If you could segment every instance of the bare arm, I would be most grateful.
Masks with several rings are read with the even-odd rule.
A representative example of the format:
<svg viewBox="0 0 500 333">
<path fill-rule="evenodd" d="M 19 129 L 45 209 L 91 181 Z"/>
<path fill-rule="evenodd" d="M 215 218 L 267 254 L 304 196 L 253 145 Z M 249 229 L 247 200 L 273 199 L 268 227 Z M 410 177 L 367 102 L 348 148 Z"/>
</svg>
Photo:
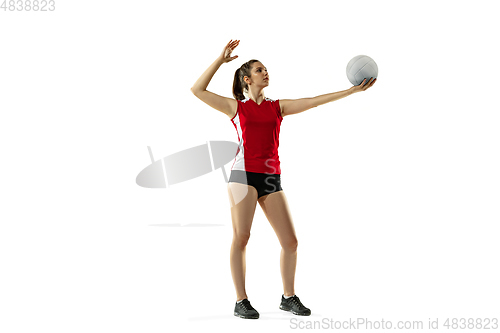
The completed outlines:
<svg viewBox="0 0 500 333">
<path fill-rule="evenodd" d="M 239 41 L 230 41 L 226 46 L 221 54 L 208 68 L 195 83 L 191 89 L 194 95 L 210 106 L 226 114 L 231 118 L 236 113 L 237 103 L 235 99 L 223 97 L 206 90 L 213 76 L 222 64 L 233 60 L 239 56 L 230 57 L 230 56 L 233 49 L 238 45 Z"/>
<path fill-rule="evenodd" d="M 374 80 L 370 80 L 370 83 L 365 83 L 366 80 L 357 86 L 353 86 L 347 90 L 321 95 L 310 98 L 294 99 L 296 100 L 286 99 L 280 100 L 281 113 L 283 117 L 287 115 L 296 114 L 310 109 L 317 106 L 341 99 L 359 91 L 364 91 L 373 85 L 376 80 L 375 78 Z"/>
</svg>

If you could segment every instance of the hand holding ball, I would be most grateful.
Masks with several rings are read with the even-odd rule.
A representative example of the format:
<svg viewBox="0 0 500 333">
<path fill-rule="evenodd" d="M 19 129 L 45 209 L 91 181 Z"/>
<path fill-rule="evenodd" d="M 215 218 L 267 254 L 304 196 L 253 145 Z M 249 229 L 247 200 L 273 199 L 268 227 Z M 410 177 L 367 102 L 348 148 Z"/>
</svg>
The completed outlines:
<svg viewBox="0 0 500 333">
<path fill-rule="evenodd" d="M 367 81 L 365 87 L 370 79 L 373 78 L 372 83 L 374 82 L 378 75 L 378 67 L 373 59 L 365 55 L 358 55 L 350 60 L 347 66 L 346 71 L 347 76 L 350 82 L 355 86 L 359 86 L 365 78 Z"/>
</svg>

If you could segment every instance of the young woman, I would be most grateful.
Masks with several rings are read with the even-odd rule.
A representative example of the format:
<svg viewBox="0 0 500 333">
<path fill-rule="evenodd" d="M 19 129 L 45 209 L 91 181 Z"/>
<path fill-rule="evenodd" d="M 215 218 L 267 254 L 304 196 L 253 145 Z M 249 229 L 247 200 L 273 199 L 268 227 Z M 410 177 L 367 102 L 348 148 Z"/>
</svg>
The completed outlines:
<svg viewBox="0 0 500 333">
<path fill-rule="evenodd" d="M 282 247 L 280 261 L 280 265 L 284 291 L 281 300 L 280 309 L 299 315 L 310 315 L 311 311 L 303 305 L 295 294 L 294 283 L 297 255 L 297 240 L 288 203 L 280 182 L 281 169 L 278 153 L 280 127 L 283 117 L 299 113 L 320 105 L 340 99 L 360 91 L 364 91 L 373 86 L 376 80 L 364 81 L 358 86 L 353 86 L 347 90 L 318 96 L 311 98 L 273 100 L 265 97 L 263 89 L 269 85 L 269 75 L 266 67 L 259 60 L 251 60 L 243 64 L 235 73 L 233 85 L 233 95 L 235 99 L 223 97 L 206 90 L 211 79 L 220 66 L 239 57 L 230 55 L 239 44 L 239 40 L 230 41 L 224 48 L 221 54 L 196 82 L 191 89 L 194 95 L 207 104 L 227 115 L 235 127 L 238 135 L 239 147 L 231 172 L 227 188 L 231 205 L 231 212 L 233 228 L 233 237 L 230 255 L 231 272 L 236 292 L 235 316 L 255 319 L 259 318 L 259 314 L 249 302 L 245 289 L 245 251 L 257 202 L 258 202 L 274 230 Z"/>
</svg>

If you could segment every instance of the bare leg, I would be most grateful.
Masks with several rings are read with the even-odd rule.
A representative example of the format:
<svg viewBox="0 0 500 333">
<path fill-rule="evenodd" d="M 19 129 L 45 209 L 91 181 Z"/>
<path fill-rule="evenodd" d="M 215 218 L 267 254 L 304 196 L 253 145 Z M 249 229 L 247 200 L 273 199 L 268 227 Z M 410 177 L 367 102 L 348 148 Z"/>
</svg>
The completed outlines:
<svg viewBox="0 0 500 333">
<path fill-rule="evenodd" d="M 284 191 L 278 191 L 261 197 L 258 201 L 271 225 L 276 233 L 282 247 L 280 258 L 280 266 L 283 284 L 284 296 L 291 296 L 295 294 L 294 285 L 295 274 L 297 259 L 297 249 L 298 243 L 293 224 L 293 222 L 287 200 Z"/>
<path fill-rule="evenodd" d="M 280 266 L 285 296 L 290 296 L 295 295 L 294 284 L 295 273 L 296 269 L 297 255 L 297 251 L 287 250 L 282 248 L 280 258 Z"/>
<path fill-rule="evenodd" d="M 250 235 L 250 231 L 254 215 L 257 202 L 257 192 L 255 188 L 251 186 L 232 182 L 228 184 L 228 192 L 231 205 L 231 212 L 233 228 L 233 238 L 230 253 L 230 261 L 232 277 L 236 291 L 237 301 L 248 298 L 246 293 L 245 286 L 246 263 L 245 259 L 246 247 Z M 235 204 L 235 198 L 243 198 L 243 199 Z"/>
</svg>

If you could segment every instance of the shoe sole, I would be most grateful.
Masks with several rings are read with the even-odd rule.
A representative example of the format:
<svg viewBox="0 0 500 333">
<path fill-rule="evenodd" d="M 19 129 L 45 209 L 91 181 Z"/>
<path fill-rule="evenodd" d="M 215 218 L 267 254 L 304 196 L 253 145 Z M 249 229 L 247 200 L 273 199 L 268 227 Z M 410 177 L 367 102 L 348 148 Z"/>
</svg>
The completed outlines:
<svg viewBox="0 0 500 333">
<path fill-rule="evenodd" d="M 286 308 L 281 305 L 280 304 L 280 309 L 284 311 L 290 312 L 296 315 L 303 316 L 308 316 L 312 313 L 299 313 L 291 309 Z"/>
<path fill-rule="evenodd" d="M 236 312 L 234 312 L 234 316 L 236 316 L 240 318 L 247 319 L 257 319 L 259 318 L 258 314 L 257 316 L 248 316 L 248 317 L 241 315 Z"/>
</svg>

